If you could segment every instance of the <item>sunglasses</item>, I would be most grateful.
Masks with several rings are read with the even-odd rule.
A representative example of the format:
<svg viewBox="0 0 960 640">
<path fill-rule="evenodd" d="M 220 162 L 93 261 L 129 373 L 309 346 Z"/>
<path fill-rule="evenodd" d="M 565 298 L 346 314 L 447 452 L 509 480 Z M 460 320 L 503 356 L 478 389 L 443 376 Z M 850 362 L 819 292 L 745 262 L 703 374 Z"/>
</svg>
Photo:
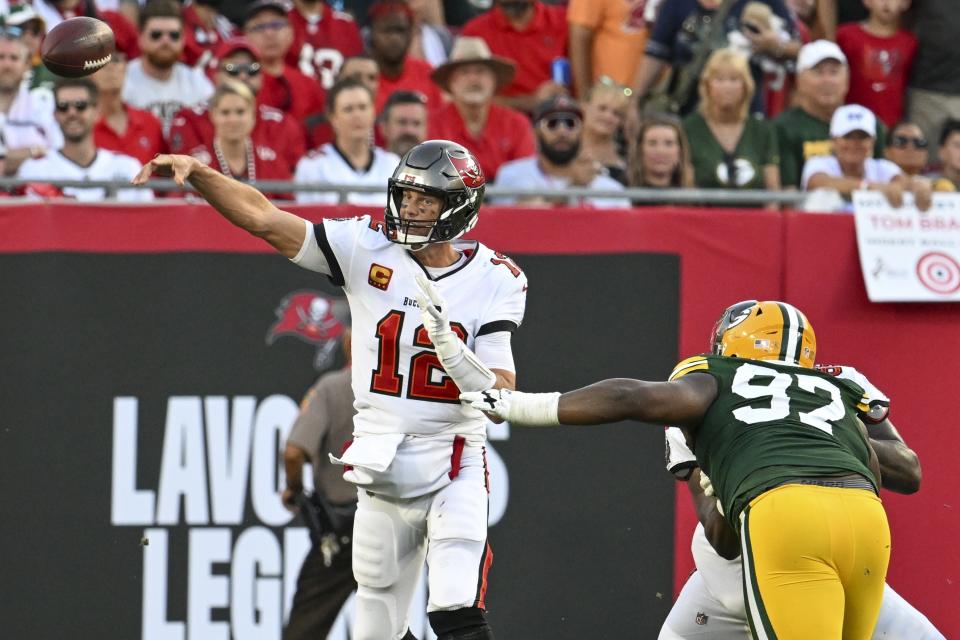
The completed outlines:
<svg viewBox="0 0 960 640">
<path fill-rule="evenodd" d="M 0 38 L 8 40 L 15 40 L 20 38 L 23 34 L 23 30 L 21 27 L 13 25 L 7 25 L 0 27 Z"/>
<path fill-rule="evenodd" d="M 260 63 L 254 62 L 245 64 L 237 63 L 225 63 L 221 66 L 224 72 L 233 77 L 238 77 L 242 74 L 245 74 L 249 77 L 253 77 L 259 74 L 261 70 L 261 66 Z"/>
<path fill-rule="evenodd" d="M 904 148 L 911 144 L 918 149 L 926 149 L 929 143 L 924 137 L 915 137 L 903 135 L 896 135 L 892 137 L 891 144 L 897 148 Z"/>
<path fill-rule="evenodd" d="M 601 75 L 597 80 L 597 84 L 620 91 L 626 97 L 632 96 L 633 90 L 615 81 L 614 79 L 607 75 Z"/>
<path fill-rule="evenodd" d="M 85 100 L 79 100 L 75 101 L 58 101 L 56 104 L 56 111 L 60 113 L 67 113 L 71 108 L 75 108 L 79 113 L 83 113 L 91 106 L 89 101 Z"/>
<path fill-rule="evenodd" d="M 568 130 L 574 130 L 579 126 L 580 122 L 576 118 L 562 117 L 558 117 L 554 118 L 549 118 L 544 121 L 544 123 L 547 129 L 553 131 L 561 127 L 562 127 Z"/>
<path fill-rule="evenodd" d="M 168 31 L 162 30 L 151 30 L 148 34 L 151 41 L 160 41 L 165 35 L 173 42 L 178 42 L 182 36 L 182 32 L 178 30 L 172 30 Z"/>
<path fill-rule="evenodd" d="M 256 33 L 280 30 L 288 26 L 288 21 L 284 20 L 277 20 L 256 25 L 246 29 L 247 32 Z"/>
</svg>

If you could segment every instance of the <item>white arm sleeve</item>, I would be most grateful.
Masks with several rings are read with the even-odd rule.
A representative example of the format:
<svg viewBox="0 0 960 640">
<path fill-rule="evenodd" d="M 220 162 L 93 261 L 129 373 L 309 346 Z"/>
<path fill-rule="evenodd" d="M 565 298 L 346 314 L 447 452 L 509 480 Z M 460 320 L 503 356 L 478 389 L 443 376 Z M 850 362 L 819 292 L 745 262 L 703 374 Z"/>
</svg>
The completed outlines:
<svg viewBox="0 0 960 640">
<path fill-rule="evenodd" d="M 511 331 L 499 331 L 476 337 L 474 345 L 474 351 L 479 360 L 491 369 L 498 369 L 515 372 L 515 366 L 511 348 Z"/>
<path fill-rule="evenodd" d="M 292 262 L 303 268 L 321 273 L 328 276 L 331 276 L 331 269 L 317 241 L 314 231 L 313 223 L 304 219 L 305 229 L 305 234 L 303 243 L 297 255 L 291 259 Z"/>
</svg>

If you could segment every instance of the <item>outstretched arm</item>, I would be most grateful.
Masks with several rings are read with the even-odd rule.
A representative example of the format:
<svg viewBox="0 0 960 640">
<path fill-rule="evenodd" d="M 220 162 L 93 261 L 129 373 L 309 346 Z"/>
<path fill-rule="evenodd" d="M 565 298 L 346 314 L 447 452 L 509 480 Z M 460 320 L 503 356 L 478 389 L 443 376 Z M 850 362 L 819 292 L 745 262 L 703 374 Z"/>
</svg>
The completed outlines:
<svg viewBox="0 0 960 640">
<path fill-rule="evenodd" d="M 671 382 L 651 382 L 629 379 L 610 379 L 564 394 L 510 392 L 504 389 L 462 394 L 461 399 L 476 408 L 504 419 L 518 426 L 540 426 L 561 424 L 582 425 L 610 423 L 625 420 L 635 420 L 657 424 L 697 425 L 717 395 L 717 384 L 710 374 L 693 373 Z"/>
<path fill-rule="evenodd" d="M 288 259 L 298 254 L 304 242 L 307 226 L 302 218 L 278 209 L 261 193 L 254 188 L 224 175 L 189 156 L 161 154 L 143 166 L 133 180 L 133 184 L 143 184 L 153 175 L 172 177 L 177 184 L 182 185 L 188 180 L 207 201 L 230 222 L 267 242 Z"/>
<path fill-rule="evenodd" d="M 884 419 L 881 423 L 867 425 L 867 431 L 869 442 L 876 453 L 880 466 L 883 487 L 891 491 L 904 494 L 912 494 L 919 490 L 922 476 L 919 460 L 917 455 L 905 442 L 889 419 Z"/>
</svg>

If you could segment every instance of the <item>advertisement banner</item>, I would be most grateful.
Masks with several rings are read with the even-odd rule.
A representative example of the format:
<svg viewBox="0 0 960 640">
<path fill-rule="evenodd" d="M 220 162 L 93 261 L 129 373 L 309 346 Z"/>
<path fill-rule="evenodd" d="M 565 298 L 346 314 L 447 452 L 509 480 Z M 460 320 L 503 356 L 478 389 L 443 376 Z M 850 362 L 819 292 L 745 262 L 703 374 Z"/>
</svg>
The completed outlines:
<svg viewBox="0 0 960 640">
<path fill-rule="evenodd" d="M 930 211 L 920 212 L 908 198 L 903 207 L 893 208 L 881 193 L 874 191 L 859 191 L 854 194 L 854 205 L 858 246 L 862 271 L 869 299 L 874 302 L 960 302 L 960 194 L 936 194 Z"/>
</svg>

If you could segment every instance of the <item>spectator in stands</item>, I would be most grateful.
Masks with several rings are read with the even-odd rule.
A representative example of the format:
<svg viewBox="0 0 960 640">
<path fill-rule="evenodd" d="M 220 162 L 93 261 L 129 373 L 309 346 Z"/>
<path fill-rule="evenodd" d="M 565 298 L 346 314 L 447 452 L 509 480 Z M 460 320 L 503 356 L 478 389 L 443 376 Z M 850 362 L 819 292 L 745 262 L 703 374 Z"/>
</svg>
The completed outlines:
<svg viewBox="0 0 960 640">
<path fill-rule="evenodd" d="M 181 61 L 188 65 L 205 69 L 212 61 L 219 43 L 229 39 L 236 34 L 236 28 L 231 21 L 219 12 L 220 0 L 188 0 L 183 9 L 183 23 L 185 44 Z"/>
<path fill-rule="evenodd" d="M 92 0 L 32 0 L 31 4 L 38 15 L 43 21 L 48 32 L 65 20 L 75 17 L 84 16 L 102 20 L 109 25 L 114 34 L 116 49 L 124 52 L 130 60 L 140 55 L 137 28 L 129 19 L 117 11 L 101 9 Z M 26 4 L 18 2 L 15 4 Z"/>
<path fill-rule="evenodd" d="M 286 63 L 299 69 L 302 73 L 319 82 L 325 92 L 333 85 L 343 61 L 348 57 L 362 53 L 363 45 L 358 28 L 351 15 L 340 11 L 335 11 L 323 0 L 293 0 L 293 8 L 289 12 L 289 18 L 293 33 L 293 43 L 286 54 Z"/>
<path fill-rule="evenodd" d="M 346 58 L 340 68 L 337 80 L 345 78 L 354 78 L 359 80 L 369 87 L 374 96 L 378 94 L 380 78 L 379 66 L 376 60 L 372 57 L 366 54 L 360 54 Z"/>
<path fill-rule="evenodd" d="M 473 19 L 464 26 L 462 35 L 483 38 L 494 55 L 513 61 L 516 71 L 512 81 L 500 89 L 497 100 L 502 104 L 529 113 L 542 101 L 572 89 L 552 79 L 552 64 L 555 59 L 567 57 L 567 36 L 566 13 L 563 7 L 548 5 L 538 0 L 495 0 L 493 9 Z"/>
<path fill-rule="evenodd" d="M 534 137 L 527 117 L 517 111 L 493 103 L 493 97 L 498 89 L 508 84 L 514 73 L 514 67 L 511 61 L 492 55 L 484 40 L 470 37 L 460 37 L 455 44 L 448 62 L 433 71 L 432 80 L 451 95 L 452 101 L 431 114 L 429 126 L 429 138 L 448 139 L 462 144 L 474 153 L 488 181 L 493 181 L 500 167 L 504 162 L 529 156 L 535 153 Z"/>
<path fill-rule="evenodd" d="M 572 77 L 576 95 L 583 99 L 599 77 L 609 77 L 619 84 L 628 85 L 633 84 L 638 64 L 642 57 L 646 38 L 646 23 L 643 15 L 645 3 L 619 0 L 571 0 L 568 6 L 567 19 L 569 26 L 569 48 Z"/>
<path fill-rule="evenodd" d="M 0 134 L 6 155 L 3 170 L 6 175 L 13 175 L 25 159 L 42 157 L 46 152 L 60 147 L 63 142 L 62 135 L 53 114 L 54 102 L 52 93 L 46 88 L 30 89 L 25 79 L 29 70 L 28 47 L 21 39 L 21 28 L 12 26 L 0 28 Z"/>
<path fill-rule="evenodd" d="M 418 92 L 404 91 L 398 91 L 390 95 L 379 117 L 379 130 L 386 149 L 398 156 L 402 156 L 412 147 L 426 139 L 428 110 L 426 104 L 426 98 Z"/>
<path fill-rule="evenodd" d="M 662 115 L 653 115 L 644 118 L 635 141 L 631 146 L 629 168 L 629 184 L 634 187 L 657 188 L 689 188 L 694 186 L 689 146 L 679 120 L 672 116 Z"/>
<path fill-rule="evenodd" d="M 780 190 L 779 159 L 775 130 L 769 122 L 750 116 L 749 109 L 755 88 L 747 60 L 742 54 L 728 48 L 711 53 L 698 83 L 699 109 L 682 122 L 689 143 L 696 187 L 704 188 Z"/>
<path fill-rule="evenodd" d="M 24 180 L 37 181 L 26 188 L 28 195 L 47 197 L 64 196 L 87 202 L 104 200 L 107 192 L 102 188 L 86 188 L 66 187 L 58 189 L 42 183 L 45 179 L 119 181 L 127 183 L 139 172 L 140 163 L 132 157 L 97 148 L 93 136 L 93 127 L 97 117 L 97 90 L 92 81 L 86 78 L 58 80 L 53 89 L 55 104 L 55 118 L 61 130 L 64 143 L 59 150 L 48 152 L 44 157 L 26 160 L 18 170 L 17 177 Z M 123 201 L 144 201 L 154 199 L 151 191 L 131 188 L 117 190 L 117 199 Z"/>
<path fill-rule="evenodd" d="M 669 67 L 673 71 L 668 88 L 658 101 L 657 108 L 685 115 L 694 111 L 698 99 L 697 84 L 708 52 L 726 46 L 732 33 L 742 34 L 748 41 L 755 57 L 763 57 L 776 61 L 790 60 L 796 55 L 800 46 L 790 13 L 782 0 L 761 0 L 783 24 L 790 36 L 790 40 L 784 41 L 776 29 L 750 29 L 741 24 L 741 13 L 751 3 L 747 0 L 734 0 L 722 24 L 714 18 L 723 0 L 678 0 L 662 3 L 655 23 L 645 45 L 645 52 L 637 72 L 634 89 L 637 101 L 642 101 Z M 756 91 L 751 106 L 751 113 L 764 113 L 761 92 Z M 762 68 L 754 63 L 750 68 L 756 88 L 763 85 Z"/>
<path fill-rule="evenodd" d="M 833 139 L 833 155 L 815 157 L 808 160 L 803 168 L 802 185 L 805 190 L 831 189 L 835 191 L 848 202 L 855 190 L 873 190 L 882 192 L 893 207 L 902 206 L 904 191 L 913 193 L 918 207 L 924 210 L 929 209 L 932 188 L 931 181 L 927 178 L 906 176 L 896 164 L 888 160 L 872 158 L 876 125 L 875 115 L 868 109 L 860 105 L 845 105 L 836 110 L 831 120 L 830 134 Z M 849 204 L 845 209 L 850 210 Z"/>
<path fill-rule="evenodd" d="M 453 43 L 453 37 L 449 30 L 442 20 L 442 7 L 439 0 L 409 0 L 409 4 L 414 16 L 414 24 L 410 48 L 408 52 L 409 57 L 427 62 L 432 67 L 438 66 L 446 61 Z"/>
<path fill-rule="evenodd" d="M 214 127 L 214 135 L 210 144 L 202 144 L 190 150 L 190 155 L 226 175 L 244 182 L 255 182 L 259 180 L 291 180 L 292 173 L 289 165 L 275 144 L 270 144 L 266 141 L 255 142 L 251 136 L 256 123 L 256 104 L 253 92 L 244 83 L 234 80 L 227 80 L 218 86 L 210 101 L 210 118 Z M 290 193 L 267 193 L 268 197 L 281 200 L 293 200 Z"/>
<path fill-rule="evenodd" d="M 581 145 L 583 126 L 583 113 L 576 101 L 570 97 L 560 94 L 538 105 L 534 115 L 534 128 L 537 140 L 537 155 L 504 163 L 493 186 L 508 189 L 536 189 L 542 194 L 570 187 L 584 187 L 592 190 L 619 191 L 624 186 L 607 175 L 601 163 L 589 155 L 582 153 Z M 537 195 L 518 198 L 497 197 L 497 203 L 510 204 L 592 206 L 600 208 L 630 207 L 629 199 L 605 196 L 601 197 L 571 198 L 564 196 Z"/>
<path fill-rule="evenodd" d="M 960 119 L 960 47 L 957 42 L 960 31 L 960 14 L 955 0 L 925 0 L 914 2 L 911 12 L 912 30 L 919 39 L 917 54 L 910 75 L 910 87 L 908 97 L 908 119 L 919 124 L 928 140 L 937 139 L 946 120 L 951 119 Z M 930 161 L 937 161 L 931 149 Z"/>
<path fill-rule="evenodd" d="M 131 107 L 123 102 L 122 96 L 127 64 L 126 55 L 116 50 L 111 58 L 110 62 L 90 77 L 98 89 L 98 117 L 93 130 L 94 141 L 97 147 L 136 158 L 141 164 L 145 164 L 159 153 L 166 153 L 166 146 L 163 136 L 161 123 L 152 113 Z"/>
<path fill-rule="evenodd" d="M 885 158 L 896 164 L 906 176 L 911 176 L 923 175 L 927 164 L 929 142 L 918 125 L 907 121 L 901 121 L 891 129 L 889 139 L 885 151 Z"/>
<path fill-rule="evenodd" d="M 825 40 L 819 40 L 803 46 L 797 60 L 797 89 L 794 99 L 794 106 L 783 113 L 774 120 L 780 157 L 781 183 L 786 187 L 800 188 L 803 164 L 812 157 L 831 154 L 832 143 L 829 131 L 831 118 L 836 109 L 843 103 L 848 88 L 849 74 L 846 57 L 836 44 Z M 874 136 L 876 153 L 880 158 L 886 139 L 886 130 L 879 122 Z"/>
<path fill-rule="evenodd" d="M 4 22 L 7 27 L 18 27 L 21 31 L 20 39 L 27 45 L 30 70 L 30 78 L 29 85 L 31 89 L 39 87 L 51 88 L 57 77 L 43 65 L 40 55 L 40 46 L 47 29 L 44 22 L 31 4 L 10 6 L 9 12 L 4 18 Z"/>
<path fill-rule="evenodd" d="M 143 55 L 128 64 L 123 96 L 124 102 L 137 108 L 149 110 L 160 119 L 167 134 L 174 115 L 180 108 L 204 103 L 213 92 L 213 86 L 202 70 L 189 67 L 178 61 L 184 50 L 183 22 L 179 5 L 169 0 L 151 0 L 143 8 L 140 15 L 140 32 L 139 45 Z"/>
<path fill-rule="evenodd" d="M 900 121 L 904 113 L 904 97 L 910 72 L 917 47 L 917 37 L 900 26 L 901 14 L 906 10 L 906 3 L 896 0 L 863 0 L 869 11 L 869 17 L 864 23 L 848 23 L 839 26 L 836 41 L 846 56 L 850 69 L 850 86 L 846 98 L 847 104 L 860 104 L 872 110 L 880 120 L 889 127 Z"/>
<path fill-rule="evenodd" d="M 383 193 L 348 193 L 346 199 L 347 203 L 381 206 L 386 206 L 386 186 L 401 158 L 371 144 L 375 119 L 372 93 L 366 85 L 356 79 L 345 79 L 337 82 L 329 91 L 328 119 L 334 131 L 334 141 L 324 145 L 301 160 L 296 168 L 295 181 L 299 183 L 330 183 L 342 185 L 362 185 L 382 187 Z M 335 203 L 339 201 L 339 194 L 331 192 L 297 192 L 297 203 Z"/>
<path fill-rule="evenodd" d="M 941 173 L 933 176 L 935 191 L 953 191 L 960 190 L 960 120 L 951 119 L 946 121 L 941 132 L 939 140 L 938 156 L 941 163 Z"/>
<path fill-rule="evenodd" d="M 291 48 L 294 36 L 284 0 L 257 0 L 249 5 L 243 29 L 247 38 L 260 54 L 262 85 L 258 97 L 259 103 L 276 108 L 303 123 L 309 118 L 322 117 L 325 103 L 325 92 L 316 80 L 305 75 L 284 61 Z"/>
<path fill-rule="evenodd" d="M 370 7 L 370 53 L 379 65 L 380 75 L 375 105 L 376 112 L 380 113 L 389 95 L 398 90 L 410 90 L 422 92 L 427 98 L 429 107 L 436 110 L 442 103 L 442 96 L 430 78 L 432 67 L 425 61 L 410 58 L 407 54 L 411 43 L 413 24 L 413 13 L 404 0 L 379 0 Z"/>
<path fill-rule="evenodd" d="M 584 113 L 582 140 L 583 152 L 602 164 L 610 176 L 623 184 L 627 183 L 626 166 L 623 148 L 622 129 L 631 93 L 629 89 L 606 76 L 601 76 L 588 93 L 583 109 Z"/>
<path fill-rule="evenodd" d="M 291 117 L 278 109 L 259 103 L 263 80 L 263 76 L 259 53 L 251 43 L 243 38 L 234 38 L 220 43 L 215 53 L 217 62 L 214 82 L 218 86 L 229 80 L 239 81 L 246 85 L 258 99 L 254 129 L 251 135 L 253 143 L 278 150 L 292 172 L 307 150 L 303 126 Z M 214 135 L 214 126 L 208 109 L 206 105 L 181 109 L 173 119 L 169 140 L 172 153 L 186 153 L 198 146 L 211 146 Z"/>
</svg>

